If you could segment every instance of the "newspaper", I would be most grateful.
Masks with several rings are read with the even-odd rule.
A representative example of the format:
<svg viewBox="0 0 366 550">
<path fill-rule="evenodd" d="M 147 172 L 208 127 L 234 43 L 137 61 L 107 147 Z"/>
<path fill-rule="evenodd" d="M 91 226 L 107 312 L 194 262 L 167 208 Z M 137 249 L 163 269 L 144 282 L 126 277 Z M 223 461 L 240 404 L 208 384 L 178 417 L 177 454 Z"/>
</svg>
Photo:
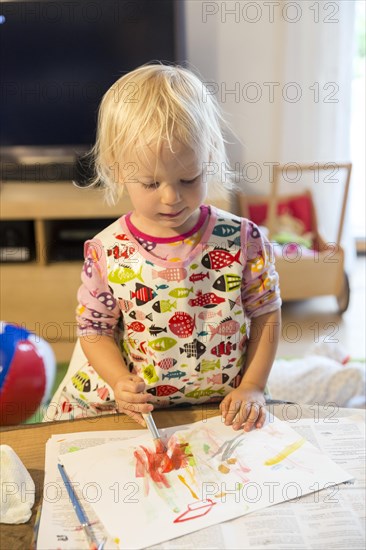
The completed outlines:
<svg viewBox="0 0 366 550">
<path fill-rule="evenodd" d="M 150 548 L 156 550 L 212 549 L 275 550 L 302 549 L 331 550 L 348 549 L 357 550 L 365 547 L 365 423 L 364 415 L 361 410 L 359 414 L 343 418 L 321 419 L 304 419 L 290 423 L 292 428 L 320 449 L 338 464 L 354 476 L 354 481 L 320 490 L 317 486 L 311 494 L 297 498 L 296 487 L 289 487 L 289 495 L 293 494 L 294 499 L 251 514 L 183 536 Z M 39 550 L 61 549 L 66 550 L 88 548 L 83 531 L 76 527 L 75 514 L 67 495 L 60 491 L 61 481 L 57 468 L 57 457 L 66 452 L 141 435 L 140 430 L 132 431 L 89 432 L 53 436 L 48 442 L 46 448 L 46 469 L 43 505 L 37 544 Z M 88 493 L 88 502 L 82 502 L 99 540 L 107 538 L 105 548 L 117 548 L 116 543 L 108 539 L 90 504 L 93 495 Z"/>
</svg>

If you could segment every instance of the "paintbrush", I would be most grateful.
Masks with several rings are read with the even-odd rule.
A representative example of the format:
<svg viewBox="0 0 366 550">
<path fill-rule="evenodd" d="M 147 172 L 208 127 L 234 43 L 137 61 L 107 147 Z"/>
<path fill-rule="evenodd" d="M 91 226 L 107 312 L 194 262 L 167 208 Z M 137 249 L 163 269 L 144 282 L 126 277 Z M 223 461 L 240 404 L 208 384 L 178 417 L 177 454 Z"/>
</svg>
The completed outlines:
<svg viewBox="0 0 366 550">
<path fill-rule="evenodd" d="M 80 502 L 75 492 L 70 479 L 68 476 L 64 467 L 62 464 L 58 463 L 57 465 L 64 484 L 69 497 L 78 519 L 83 530 L 85 534 L 89 544 L 89 548 L 95 550 L 103 550 L 106 540 L 105 538 L 100 542 L 97 540 L 85 511 Z"/>
<path fill-rule="evenodd" d="M 147 427 L 151 434 L 158 452 L 164 452 L 166 451 L 166 447 L 161 438 L 161 436 L 157 428 L 152 415 L 149 411 L 149 413 L 142 413 L 142 415 L 146 423 Z"/>
</svg>

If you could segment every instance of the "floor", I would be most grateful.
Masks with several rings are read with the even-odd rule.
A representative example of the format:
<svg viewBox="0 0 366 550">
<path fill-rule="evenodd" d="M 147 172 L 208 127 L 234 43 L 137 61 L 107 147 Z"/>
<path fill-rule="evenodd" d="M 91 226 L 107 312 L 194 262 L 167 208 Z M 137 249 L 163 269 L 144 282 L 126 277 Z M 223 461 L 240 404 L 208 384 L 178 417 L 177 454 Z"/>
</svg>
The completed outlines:
<svg viewBox="0 0 366 550">
<path fill-rule="evenodd" d="M 283 305 L 282 312 L 282 335 L 277 354 L 278 357 L 301 357 L 316 342 L 327 343 L 337 348 L 343 347 L 349 353 L 353 359 L 365 359 L 366 355 L 365 334 L 365 321 L 366 299 L 365 294 L 366 268 L 366 256 L 359 256 L 355 261 L 354 270 L 350 278 L 351 293 L 349 306 L 346 312 L 341 316 L 337 313 L 337 305 L 335 297 L 331 296 L 311 299 L 304 302 L 290 302 Z"/>
</svg>

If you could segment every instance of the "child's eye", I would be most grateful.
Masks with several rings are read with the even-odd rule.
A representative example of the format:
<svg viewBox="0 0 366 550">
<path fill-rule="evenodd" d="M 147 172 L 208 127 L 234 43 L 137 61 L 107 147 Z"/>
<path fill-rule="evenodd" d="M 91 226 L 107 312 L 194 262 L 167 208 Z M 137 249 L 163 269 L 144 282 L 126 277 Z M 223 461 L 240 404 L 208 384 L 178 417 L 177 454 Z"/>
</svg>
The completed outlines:
<svg viewBox="0 0 366 550">
<path fill-rule="evenodd" d="M 160 183 L 158 182 L 154 182 L 146 184 L 142 182 L 140 182 L 143 187 L 144 188 L 149 190 L 156 189 L 160 186 Z M 181 183 L 186 184 L 191 184 L 195 182 L 201 175 L 201 173 L 194 178 L 189 180 L 180 180 Z"/>
<path fill-rule="evenodd" d="M 159 182 L 154 182 L 149 184 L 145 184 L 141 182 L 141 185 L 146 189 L 157 189 L 159 186 Z"/>
<path fill-rule="evenodd" d="M 200 176 L 202 174 L 197 175 L 195 178 L 194 178 L 190 180 L 181 180 L 181 183 L 188 184 L 194 183 Z"/>
</svg>

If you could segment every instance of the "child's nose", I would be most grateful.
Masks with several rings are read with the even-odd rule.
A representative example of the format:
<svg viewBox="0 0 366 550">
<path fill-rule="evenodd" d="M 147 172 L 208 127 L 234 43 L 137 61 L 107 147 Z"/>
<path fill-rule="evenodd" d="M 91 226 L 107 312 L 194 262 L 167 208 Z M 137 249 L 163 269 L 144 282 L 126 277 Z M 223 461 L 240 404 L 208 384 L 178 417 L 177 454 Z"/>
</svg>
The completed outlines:
<svg viewBox="0 0 366 550">
<path fill-rule="evenodd" d="M 169 205 L 178 203 L 181 199 L 178 187 L 174 185 L 168 184 L 163 186 L 162 191 L 162 202 L 165 204 Z"/>
</svg>

